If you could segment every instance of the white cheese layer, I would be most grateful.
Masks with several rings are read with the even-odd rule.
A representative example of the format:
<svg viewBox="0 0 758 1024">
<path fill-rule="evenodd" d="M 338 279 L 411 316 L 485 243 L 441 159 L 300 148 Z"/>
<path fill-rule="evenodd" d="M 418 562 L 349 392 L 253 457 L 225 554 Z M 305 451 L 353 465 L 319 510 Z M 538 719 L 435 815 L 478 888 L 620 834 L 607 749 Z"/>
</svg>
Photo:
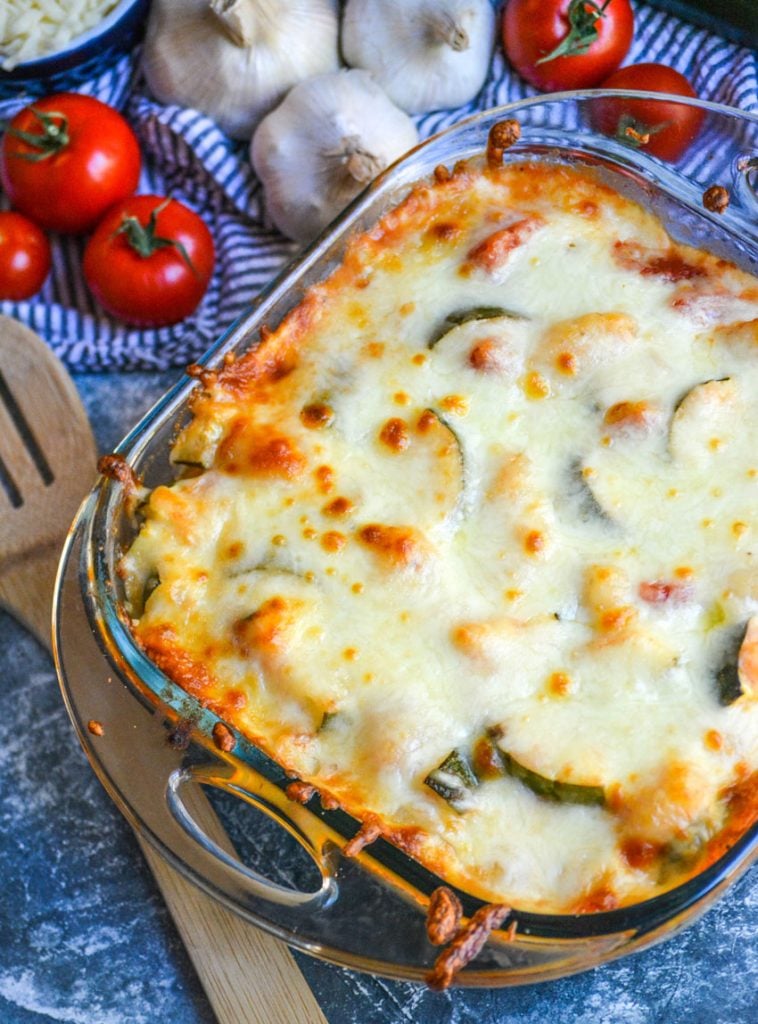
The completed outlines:
<svg viewBox="0 0 758 1024">
<path fill-rule="evenodd" d="M 757 658 L 744 634 L 758 607 L 755 510 L 758 485 L 758 281 L 713 257 L 671 243 L 655 219 L 588 176 L 556 167 L 522 165 L 486 174 L 471 168 L 420 192 L 349 250 L 345 265 L 252 354 L 204 384 L 173 457 L 203 468 L 152 495 L 141 532 L 121 563 L 138 639 L 161 667 L 298 775 L 332 795 L 357 816 L 374 815 L 427 865 L 475 894 L 539 911 L 590 910 L 646 898 L 694 869 L 709 840 L 730 820 L 730 794 L 758 769 Z M 479 777 L 452 801 L 427 780 L 454 751 Z"/>
</svg>

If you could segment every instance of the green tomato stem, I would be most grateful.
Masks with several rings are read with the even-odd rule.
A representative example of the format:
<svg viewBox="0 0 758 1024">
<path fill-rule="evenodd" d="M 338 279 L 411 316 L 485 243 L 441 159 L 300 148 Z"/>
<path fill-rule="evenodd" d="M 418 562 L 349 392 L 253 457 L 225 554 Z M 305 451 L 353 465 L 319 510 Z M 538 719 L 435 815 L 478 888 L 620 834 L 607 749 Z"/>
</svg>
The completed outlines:
<svg viewBox="0 0 758 1024">
<path fill-rule="evenodd" d="M 576 56 L 584 54 L 599 37 L 599 32 L 596 24 L 599 19 L 605 16 L 605 11 L 612 0 L 605 0 L 601 7 L 595 0 L 572 0 L 568 10 L 568 16 L 570 27 L 569 31 L 554 50 L 536 62 L 537 65 L 551 61 L 561 56 Z"/>
<path fill-rule="evenodd" d="M 146 225 L 141 224 L 135 215 L 124 215 L 118 228 L 113 232 L 112 237 L 124 234 L 127 242 L 134 251 L 143 259 L 149 258 L 158 250 L 169 247 L 176 249 L 188 267 L 197 278 L 199 275 L 190 258 L 183 243 L 157 235 L 157 216 L 172 202 L 171 198 L 167 198 L 152 210 Z"/>
<path fill-rule="evenodd" d="M 31 106 L 30 111 L 37 119 L 41 128 L 41 132 L 31 132 L 9 126 L 6 128 L 7 134 L 19 139 L 37 151 L 32 153 L 12 152 L 10 156 L 32 162 L 39 162 L 57 154 L 69 144 L 68 119 L 63 113 L 55 111 L 43 111 Z"/>
</svg>

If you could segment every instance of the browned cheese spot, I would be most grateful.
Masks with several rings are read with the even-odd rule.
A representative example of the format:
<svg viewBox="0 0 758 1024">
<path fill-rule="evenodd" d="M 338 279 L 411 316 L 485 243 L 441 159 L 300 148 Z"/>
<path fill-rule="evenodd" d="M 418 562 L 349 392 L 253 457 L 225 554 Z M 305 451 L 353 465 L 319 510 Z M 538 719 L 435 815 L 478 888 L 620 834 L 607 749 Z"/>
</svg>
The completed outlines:
<svg viewBox="0 0 758 1024">
<path fill-rule="evenodd" d="M 426 434 L 433 430 L 439 429 L 439 420 L 435 413 L 427 409 L 420 414 L 416 424 L 417 431 L 422 434 Z"/>
<path fill-rule="evenodd" d="M 335 472 L 329 465 L 320 465 L 314 472 L 319 491 L 324 494 L 328 494 L 334 489 Z"/>
<path fill-rule="evenodd" d="M 179 646 L 175 630 L 169 625 L 158 625 L 141 632 L 140 641 L 145 652 L 158 668 L 191 694 L 201 696 L 206 692 L 216 691 L 215 683 L 207 667 L 202 661 L 196 660 Z"/>
<path fill-rule="evenodd" d="M 524 378 L 522 382 L 522 388 L 526 396 L 533 400 L 538 400 L 543 399 L 549 396 L 551 392 L 550 384 L 538 371 L 530 371 Z"/>
<path fill-rule="evenodd" d="M 503 267 L 513 252 L 528 240 L 543 223 L 542 217 L 535 215 L 524 218 L 494 232 L 469 251 L 462 269 L 466 271 L 473 267 L 487 273 L 491 273 Z"/>
<path fill-rule="evenodd" d="M 399 418 L 390 418 L 383 426 L 378 437 L 382 443 L 393 452 L 399 452 L 404 450 L 408 447 L 410 440 L 408 429 L 406 422 Z"/>
<path fill-rule="evenodd" d="M 654 423 L 658 410 L 647 401 L 621 401 L 609 407 L 606 411 L 603 421 L 606 426 L 614 430 L 631 431 L 646 430 Z"/>
<path fill-rule="evenodd" d="M 304 426 L 309 429 L 322 429 L 328 427 L 334 421 L 334 411 L 327 403 L 312 403 L 304 407 L 300 413 L 300 419 Z"/>
<path fill-rule="evenodd" d="M 254 651 L 277 653 L 285 643 L 285 630 L 290 621 L 293 610 L 288 602 L 281 596 L 276 596 L 269 599 L 249 615 L 235 622 L 232 628 L 233 641 L 235 645 L 244 656 L 248 656 Z"/>
<path fill-rule="evenodd" d="M 443 397 L 440 401 L 440 405 L 445 411 L 461 416 L 465 416 L 468 411 L 468 401 L 465 396 L 458 394 L 451 394 Z"/>
<path fill-rule="evenodd" d="M 636 271 L 642 275 L 660 277 L 669 283 L 673 283 L 707 276 L 706 267 L 691 263 L 672 247 L 666 250 L 655 250 L 647 248 L 641 244 L 631 240 L 615 241 L 613 248 L 613 256 L 617 264 L 624 269 Z"/>
<path fill-rule="evenodd" d="M 469 363 L 475 370 L 487 373 L 499 370 L 499 355 L 497 343 L 491 338 L 484 338 L 474 344 L 469 354 Z"/>
<path fill-rule="evenodd" d="M 426 553 L 426 544 L 422 534 L 410 526 L 394 526 L 379 524 L 368 524 L 358 530 L 358 539 L 383 562 L 392 568 L 396 569 L 409 567 L 420 568 Z"/>
<path fill-rule="evenodd" d="M 548 680 L 547 688 L 550 695 L 557 697 L 564 697 L 571 691 L 572 685 L 571 677 L 565 672 L 556 671 L 551 674 Z"/>
<path fill-rule="evenodd" d="M 338 496 L 324 506 L 322 509 L 323 514 L 332 517 L 342 517 L 348 515 L 354 509 L 354 505 L 352 501 L 346 497 L 342 496 Z"/>
<path fill-rule="evenodd" d="M 323 534 L 321 538 L 321 546 L 328 552 L 335 553 L 341 550 L 347 544 L 347 539 L 344 534 L 336 531 L 328 531 Z"/>
<path fill-rule="evenodd" d="M 533 555 L 539 554 L 544 550 L 545 544 L 545 537 L 543 532 L 535 529 L 528 531 L 524 539 L 524 548 L 528 554 Z"/>
<path fill-rule="evenodd" d="M 577 363 L 576 356 L 571 352 L 560 352 L 556 358 L 556 365 L 559 371 L 564 374 L 570 376 L 576 374 Z"/>
<path fill-rule="evenodd" d="M 428 236 L 433 240 L 439 242 L 453 242 L 457 240 L 461 233 L 461 229 L 460 225 L 449 221 L 441 221 L 432 225 L 428 232 Z"/>
<path fill-rule="evenodd" d="M 261 426 L 242 416 L 234 420 L 227 435 L 219 447 L 216 461 L 219 467 L 229 473 L 249 473 L 255 475 L 293 479 L 302 473 L 306 467 L 306 458 L 297 448 L 292 439 L 284 435 L 273 433 L 270 427 Z"/>
</svg>

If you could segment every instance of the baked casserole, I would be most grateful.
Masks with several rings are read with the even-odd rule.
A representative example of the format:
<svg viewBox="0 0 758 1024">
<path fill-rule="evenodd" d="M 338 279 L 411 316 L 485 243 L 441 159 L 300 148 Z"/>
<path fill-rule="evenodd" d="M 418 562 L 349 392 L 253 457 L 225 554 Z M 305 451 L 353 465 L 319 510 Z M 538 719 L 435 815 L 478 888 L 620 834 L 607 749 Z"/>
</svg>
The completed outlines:
<svg viewBox="0 0 758 1024">
<path fill-rule="evenodd" d="M 758 572 L 755 553 L 758 471 L 758 280 L 719 257 L 673 242 L 653 215 L 585 170 L 544 162 L 488 166 L 473 159 L 437 173 L 348 246 L 343 262 L 246 355 L 200 374 L 189 421 L 173 443 L 176 482 L 155 487 L 142 507 L 140 532 L 120 561 L 131 627 L 137 642 L 162 671 L 297 777 L 457 887 L 483 899 L 545 914 L 610 910 L 654 896 L 714 862 L 758 816 Z"/>
</svg>

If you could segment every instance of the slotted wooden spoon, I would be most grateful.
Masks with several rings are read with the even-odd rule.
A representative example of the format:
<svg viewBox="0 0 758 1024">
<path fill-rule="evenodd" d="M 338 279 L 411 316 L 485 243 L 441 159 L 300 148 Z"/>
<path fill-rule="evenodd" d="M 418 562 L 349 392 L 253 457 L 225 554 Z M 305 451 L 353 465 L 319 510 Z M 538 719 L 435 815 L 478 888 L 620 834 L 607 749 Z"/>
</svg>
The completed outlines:
<svg viewBox="0 0 758 1024">
<path fill-rule="evenodd" d="M 49 650 L 51 645 L 51 604 L 56 567 L 64 539 L 81 499 L 96 479 L 96 446 L 87 417 L 74 385 L 65 368 L 36 334 L 10 318 L 0 316 L 0 604 L 26 625 Z M 144 854 L 156 879 L 220 1024 L 328 1024 L 286 945 L 251 926 L 207 896 L 177 872 L 148 844 L 138 836 Z M 193 810 L 196 820 L 213 839 L 230 849 L 230 843 L 208 801 Z"/>
</svg>

